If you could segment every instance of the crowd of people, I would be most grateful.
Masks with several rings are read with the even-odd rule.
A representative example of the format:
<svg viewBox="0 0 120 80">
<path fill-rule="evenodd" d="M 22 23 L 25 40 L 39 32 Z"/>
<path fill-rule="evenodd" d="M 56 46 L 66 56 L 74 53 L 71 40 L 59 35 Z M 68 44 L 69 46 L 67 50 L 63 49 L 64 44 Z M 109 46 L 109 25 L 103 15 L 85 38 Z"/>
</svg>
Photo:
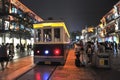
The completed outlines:
<svg viewBox="0 0 120 80">
<path fill-rule="evenodd" d="M 8 62 L 13 60 L 13 59 L 15 55 L 15 49 L 17 50 L 19 50 L 20 53 L 25 51 L 25 48 L 27 49 L 28 53 L 29 56 L 30 54 L 30 50 L 32 49 L 32 45 L 30 44 L 29 44 L 25 47 L 25 45 L 21 45 L 17 44 L 16 47 L 16 49 L 14 46 L 14 44 L 12 43 L 5 43 L 7 44 L 2 43 L 0 46 L 0 62 L 2 70 L 5 70 L 3 69 L 7 68 Z"/>
<path fill-rule="evenodd" d="M 79 62 L 80 64 L 78 65 L 82 64 L 80 65 L 85 65 L 91 63 L 92 63 L 94 53 L 95 54 L 105 53 L 107 49 L 108 50 L 111 50 L 112 52 L 116 52 L 117 54 L 118 50 L 117 44 L 114 40 L 114 42 L 109 42 L 105 41 L 107 42 L 101 42 L 103 43 L 99 42 L 95 41 L 97 42 L 92 42 L 90 41 L 85 43 L 84 44 L 82 40 L 78 41 L 74 44 L 74 49 L 76 57 L 75 64 L 77 67 Z"/>
</svg>

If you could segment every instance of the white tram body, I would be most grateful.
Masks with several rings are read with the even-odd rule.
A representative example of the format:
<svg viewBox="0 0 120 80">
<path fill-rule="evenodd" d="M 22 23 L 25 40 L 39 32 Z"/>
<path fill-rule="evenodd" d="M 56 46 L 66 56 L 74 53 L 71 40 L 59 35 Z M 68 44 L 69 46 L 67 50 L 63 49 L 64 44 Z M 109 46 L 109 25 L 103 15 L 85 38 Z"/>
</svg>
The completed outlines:
<svg viewBox="0 0 120 80">
<path fill-rule="evenodd" d="M 36 64 L 42 62 L 46 63 L 44 64 L 49 64 L 53 62 L 60 62 L 63 66 L 65 62 L 68 54 L 69 49 L 70 37 L 69 33 L 66 27 L 64 22 L 62 21 L 49 20 L 47 21 L 43 21 L 37 24 L 33 24 L 33 27 L 35 31 L 34 40 L 35 41 L 34 46 L 34 63 Z"/>
</svg>

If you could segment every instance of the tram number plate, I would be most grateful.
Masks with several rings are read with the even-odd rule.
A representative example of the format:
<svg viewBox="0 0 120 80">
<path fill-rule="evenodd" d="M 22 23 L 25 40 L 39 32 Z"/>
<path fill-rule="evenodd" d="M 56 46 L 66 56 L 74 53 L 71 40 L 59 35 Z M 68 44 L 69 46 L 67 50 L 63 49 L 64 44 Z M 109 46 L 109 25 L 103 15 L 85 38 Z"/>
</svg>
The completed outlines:
<svg viewBox="0 0 120 80">
<path fill-rule="evenodd" d="M 51 62 L 49 61 L 45 61 L 45 64 L 51 64 Z"/>
</svg>

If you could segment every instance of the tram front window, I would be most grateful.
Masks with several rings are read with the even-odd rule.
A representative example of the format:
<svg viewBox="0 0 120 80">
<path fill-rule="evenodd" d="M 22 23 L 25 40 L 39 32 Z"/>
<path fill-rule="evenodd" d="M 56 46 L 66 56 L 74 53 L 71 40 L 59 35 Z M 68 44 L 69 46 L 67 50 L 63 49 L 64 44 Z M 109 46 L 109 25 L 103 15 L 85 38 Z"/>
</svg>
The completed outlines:
<svg viewBox="0 0 120 80">
<path fill-rule="evenodd" d="M 51 29 L 44 29 L 43 32 L 44 42 L 47 42 L 52 41 Z"/>
<path fill-rule="evenodd" d="M 54 31 L 54 38 L 56 42 L 59 41 L 60 41 L 60 28 L 55 28 Z"/>
</svg>

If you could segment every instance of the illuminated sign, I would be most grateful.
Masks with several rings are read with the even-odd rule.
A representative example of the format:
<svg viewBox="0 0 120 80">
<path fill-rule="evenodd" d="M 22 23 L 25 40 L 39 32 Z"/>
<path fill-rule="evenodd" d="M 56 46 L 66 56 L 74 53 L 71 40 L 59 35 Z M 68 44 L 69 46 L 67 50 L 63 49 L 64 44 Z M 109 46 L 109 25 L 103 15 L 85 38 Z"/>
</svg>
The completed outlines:
<svg viewBox="0 0 120 80">
<path fill-rule="evenodd" d="M 93 27 L 89 27 L 88 30 L 88 32 L 94 32 L 94 28 Z"/>
</svg>

